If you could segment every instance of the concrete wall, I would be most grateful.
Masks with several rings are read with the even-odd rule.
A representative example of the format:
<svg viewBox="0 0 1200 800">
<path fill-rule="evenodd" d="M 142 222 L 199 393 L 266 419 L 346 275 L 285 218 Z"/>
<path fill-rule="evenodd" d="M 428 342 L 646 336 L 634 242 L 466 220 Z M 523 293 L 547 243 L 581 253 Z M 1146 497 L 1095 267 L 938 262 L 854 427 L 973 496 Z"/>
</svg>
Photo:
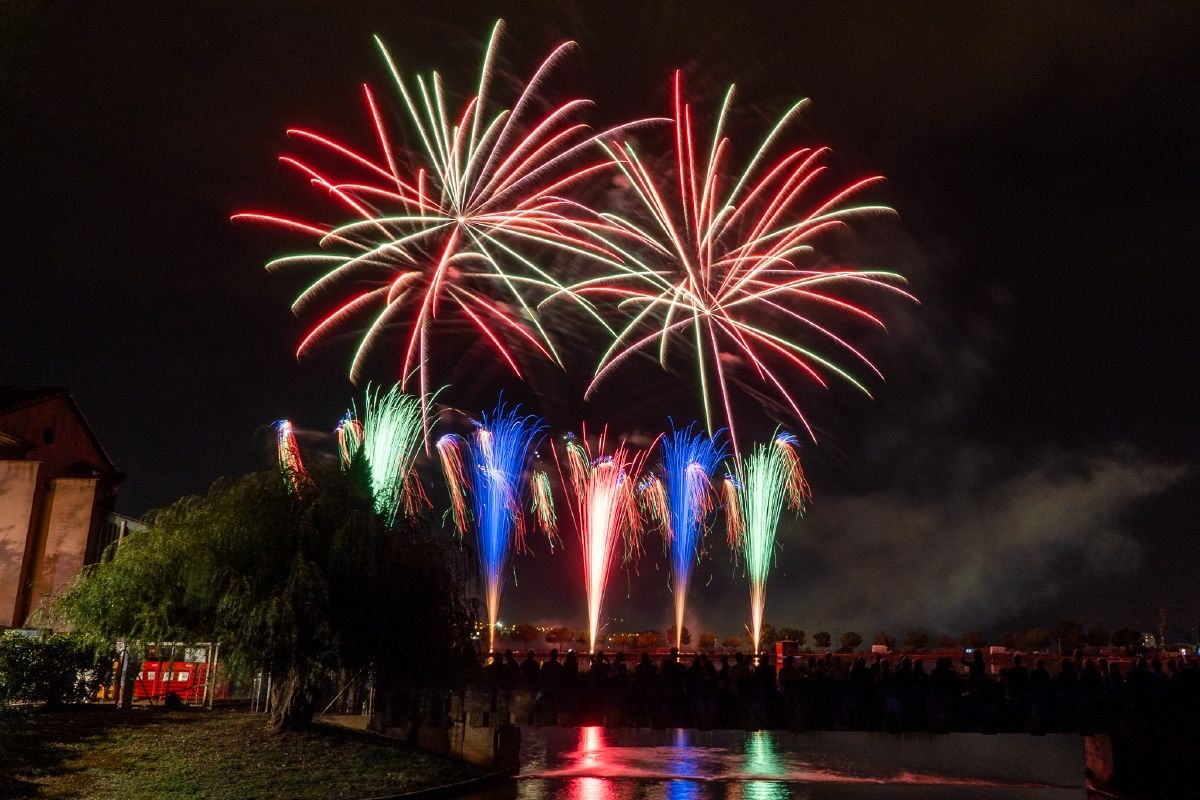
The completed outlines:
<svg viewBox="0 0 1200 800">
<path fill-rule="evenodd" d="M 0 461 L 0 626 L 9 627 L 20 625 L 24 620 L 17 618 L 23 604 L 21 587 L 29 533 L 31 527 L 40 462 L 34 461 Z"/>
</svg>

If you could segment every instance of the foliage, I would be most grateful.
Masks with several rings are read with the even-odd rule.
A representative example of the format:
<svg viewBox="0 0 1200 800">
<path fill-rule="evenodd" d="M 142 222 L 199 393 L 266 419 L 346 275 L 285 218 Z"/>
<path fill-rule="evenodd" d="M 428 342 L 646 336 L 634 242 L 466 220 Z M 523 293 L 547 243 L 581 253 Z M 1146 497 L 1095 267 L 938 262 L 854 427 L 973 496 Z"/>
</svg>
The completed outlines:
<svg viewBox="0 0 1200 800">
<path fill-rule="evenodd" d="M 1143 635 L 1140 631 L 1130 628 L 1119 628 L 1113 631 L 1111 638 L 1111 642 L 1114 646 L 1127 648 L 1136 647 L 1140 645 Z"/>
<path fill-rule="evenodd" d="M 819 631 L 814 636 L 814 643 L 816 647 L 822 650 L 828 650 L 831 645 L 832 637 L 828 631 Z"/>
<path fill-rule="evenodd" d="M 741 647 L 742 641 L 740 637 L 732 636 L 722 639 L 721 646 L 727 649 L 736 650 Z"/>
<path fill-rule="evenodd" d="M 100 655 L 78 636 L 60 633 L 52 634 L 42 632 L 32 635 L 17 631 L 7 631 L 0 635 L 0 705 L 16 701 L 43 702 L 52 706 L 83 701 L 94 693 L 109 678 L 113 659 Z"/>
<path fill-rule="evenodd" d="M 780 638 L 775 628 L 771 625 L 765 622 L 761 624 L 760 641 L 760 651 L 770 650 Z"/>
<path fill-rule="evenodd" d="M 958 643 L 958 639 L 950 634 L 941 634 L 938 639 L 938 647 L 942 649 L 951 649 L 957 647 Z"/>
<path fill-rule="evenodd" d="M 842 633 L 839 639 L 841 645 L 841 649 L 846 652 L 852 652 L 858 648 L 863 641 L 861 635 L 853 631 L 847 631 Z"/>
<path fill-rule="evenodd" d="M 928 631 L 917 629 L 906 631 L 904 638 L 904 646 L 906 650 L 915 651 L 923 651 L 928 647 L 929 639 Z"/>
<path fill-rule="evenodd" d="M 535 641 L 539 636 L 539 631 L 535 625 L 524 623 L 512 625 L 507 637 L 512 641 L 521 643 L 527 645 L 531 642 Z"/>
<path fill-rule="evenodd" d="M 462 592 L 464 565 L 424 527 L 402 519 L 393 528 L 375 508 L 361 460 L 346 470 L 313 470 L 314 488 L 302 493 L 290 493 L 275 471 L 216 482 L 206 496 L 183 499 L 152 516 L 147 530 L 128 535 L 112 557 L 88 568 L 55 609 L 82 631 L 100 641 L 220 641 L 223 655 L 235 668 L 270 671 L 273 721 L 278 728 L 302 727 L 310 720 L 321 691 L 328 687 L 330 670 L 375 668 L 381 685 L 399 690 L 454 682 L 465 666 L 471 620 Z M 423 657 L 413 658 L 413 643 L 419 643 Z"/>
<path fill-rule="evenodd" d="M 573 641 L 575 634 L 569 627 L 562 626 L 547 629 L 544 634 L 544 638 L 547 643 L 554 644 L 566 644 Z"/>
<path fill-rule="evenodd" d="M 664 632 L 667 642 L 674 643 L 676 638 L 676 625 L 672 625 Z M 691 642 L 691 632 L 686 626 L 682 626 L 682 634 L 680 638 L 683 645 L 689 645 Z"/>
<path fill-rule="evenodd" d="M 704 649 L 711 649 L 716 646 L 717 638 L 715 633 L 709 632 L 703 632 L 699 634 L 698 643 L 699 648 Z"/>
<path fill-rule="evenodd" d="M 876 634 L 873 643 L 877 645 L 883 645 L 890 649 L 895 649 L 897 641 L 895 637 L 890 634 L 884 629 Z"/>
<path fill-rule="evenodd" d="M 1046 629 L 1038 628 L 1034 628 L 1025 632 L 1023 639 L 1024 646 L 1030 649 L 1037 650 L 1046 650 L 1053 644 L 1054 638 L 1052 633 Z"/>
<path fill-rule="evenodd" d="M 1052 635 L 1062 648 L 1064 653 L 1083 646 L 1084 642 L 1084 628 L 1082 624 L 1072 620 L 1060 620 L 1052 630 Z"/>
<path fill-rule="evenodd" d="M 1004 631 L 997 638 L 998 644 L 1010 650 L 1017 650 L 1023 647 L 1025 639 L 1024 635 L 1015 631 Z"/>
<path fill-rule="evenodd" d="M 1109 645 L 1111 638 L 1109 633 L 1105 628 L 1096 626 L 1089 627 L 1084 637 L 1085 644 L 1092 647 L 1105 647 Z"/>
<path fill-rule="evenodd" d="M 663 647 L 667 641 L 662 631 L 652 630 L 648 630 L 639 633 L 637 639 L 637 645 L 640 650 L 648 650 Z"/>
<path fill-rule="evenodd" d="M 966 648 L 980 648 L 985 647 L 988 643 L 988 639 L 982 632 L 974 630 L 964 632 L 961 638 L 961 645 Z"/>
<path fill-rule="evenodd" d="M 610 645 L 621 649 L 636 647 L 638 639 L 638 634 L 631 632 L 622 632 L 618 633 L 610 634 L 607 638 Z"/>
<path fill-rule="evenodd" d="M 806 644 L 806 635 L 804 631 L 799 629 L 788 627 L 782 627 L 778 629 L 777 635 L 779 641 L 792 641 L 796 642 L 797 646 L 803 648 Z"/>
</svg>

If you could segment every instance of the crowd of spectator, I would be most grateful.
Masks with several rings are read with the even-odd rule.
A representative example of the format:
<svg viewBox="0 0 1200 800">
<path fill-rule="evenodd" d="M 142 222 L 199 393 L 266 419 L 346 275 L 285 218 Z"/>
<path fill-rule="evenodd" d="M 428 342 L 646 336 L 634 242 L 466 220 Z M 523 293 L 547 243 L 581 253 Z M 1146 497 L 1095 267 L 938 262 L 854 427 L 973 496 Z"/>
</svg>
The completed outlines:
<svg viewBox="0 0 1200 800">
<path fill-rule="evenodd" d="M 1086 658 L 1080 653 L 1052 662 L 1038 657 L 1030 666 L 1019 654 L 992 675 L 981 651 L 955 659 L 937 656 L 928 670 L 923 657 L 904 655 L 895 660 L 886 655 L 839 657 L 831 654 L 787 656 L 779 663 L 772 655 L 698 654 L 684 661 L 675 649 L 656 663 L 648 653 L 632 660 L 623 653 L 586 655 L 554 650 L 542 661 L 530 650 L 521 659 L 511 651 L 493 656 L 484 673 L 495 692 L 523 689 L 534 693 L 538 717 L 573 724 L 608 724 L 711 728 L 921 731 L 1048 732 L 1094 733 L 1134 724 L 1193 736 L 1200 731 L 1200 670 L 1196 661 L 1139 657 L 1131 663 Z"/>
</svg>

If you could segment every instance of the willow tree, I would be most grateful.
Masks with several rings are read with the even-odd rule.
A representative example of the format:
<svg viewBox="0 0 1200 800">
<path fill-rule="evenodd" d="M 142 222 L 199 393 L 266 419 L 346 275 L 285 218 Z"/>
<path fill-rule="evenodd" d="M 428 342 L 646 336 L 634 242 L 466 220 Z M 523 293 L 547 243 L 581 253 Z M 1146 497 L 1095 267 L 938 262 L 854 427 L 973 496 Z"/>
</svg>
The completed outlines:
<svg viewBox="0 0 1200 800">
<path fill-rule="evenodd" d="M 372 669 L 391 688 L 444 686 L 456 680 L 465 662 L 472 619 L 463 595 L 462 572 L 456 554 L 420 523 L 402 519 L 392 525 L 376 508 L 365 481 L 355 471 L 315 470 L 305 492 L 291 492 L 275 471 L 216 482 L 206 495 L 183 499 L 151 516 L 147 530 L 128 535 L 111 556 L 86 570 L 55 607 L 77 630 L 103 641 L 218 641 L 229 664 L 247 671 L 266 670 L 272 677 L 272 723 L 280 730 L 308 725 L 330 683 L 332 671 Z"/>
</svg>

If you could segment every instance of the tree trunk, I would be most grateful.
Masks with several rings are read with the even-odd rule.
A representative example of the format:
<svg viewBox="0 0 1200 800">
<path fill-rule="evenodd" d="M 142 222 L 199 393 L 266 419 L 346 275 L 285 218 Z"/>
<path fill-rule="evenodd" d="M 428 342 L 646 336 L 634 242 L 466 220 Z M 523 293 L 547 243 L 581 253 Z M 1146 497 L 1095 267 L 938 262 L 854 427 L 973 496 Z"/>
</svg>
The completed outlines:
<svg viewBox="0 0 1200 800">
<path fill-rule="evenodd" d="M 301 730 L 310 726 L 316 711 L 318 688 L 309 681 L 299 668 L 292 666 L 284 673 L 272 676 L 270 721 L 273 728 L 278 732 Z"/>
</svg>

